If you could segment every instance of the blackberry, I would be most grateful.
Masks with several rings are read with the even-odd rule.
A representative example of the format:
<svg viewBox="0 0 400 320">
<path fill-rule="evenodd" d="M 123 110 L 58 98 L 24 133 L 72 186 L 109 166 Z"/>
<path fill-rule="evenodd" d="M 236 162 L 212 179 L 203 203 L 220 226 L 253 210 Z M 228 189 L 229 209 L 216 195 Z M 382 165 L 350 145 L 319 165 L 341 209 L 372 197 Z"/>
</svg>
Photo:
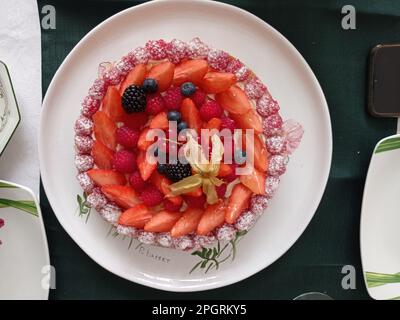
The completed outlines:
<svg viewBox="0 0 400 320">
<path fill-rule="evenodd" d="M 144 90 L 141 86 L 134 85 L 130 85 L 132 86 L 127 87 L 124 92 L 122 96 L 122 105 L 125 112 L 129 114 L 131 113 L 135 113 L 142 112 L 145 110 L 146 106 L 146 94 Z"/>
<path fill-rule="evenodd" d="M 187 177 L 192 175 L 191 168 L 190 164 L 183 164 L 179 162 L 175 163 L 177 164 L 166 164 L 163 168 L 163 173 L 167 178 L 173 182 L 177 182 Z"/>
</svg>

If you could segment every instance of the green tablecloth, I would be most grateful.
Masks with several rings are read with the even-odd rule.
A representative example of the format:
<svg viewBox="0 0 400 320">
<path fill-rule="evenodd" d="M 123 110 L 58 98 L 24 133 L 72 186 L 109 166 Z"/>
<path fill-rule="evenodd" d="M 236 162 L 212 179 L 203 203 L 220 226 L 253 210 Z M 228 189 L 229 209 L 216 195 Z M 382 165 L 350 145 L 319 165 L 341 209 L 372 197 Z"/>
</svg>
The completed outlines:
<svg viewBox="0 0 400 320">
<path fill-rule="evenodd" d="M 51 261 L 56 269 L 57 289 L 51 291 L 50 299 L 99 298 L 124 299 L 197 299 L 206 298 L 245 299 L 290 299 L 304 292 L 313 291 L 325 292 L 337 299 L 368 298 L 362 278 L 359 249 L 359 220 L 363 186 L 372 149 L 378 140 L 395 132 L 396 122 L 392 119 L 374 119 L 366 113 L 366 88 L 367 58 L 370 49 L 377 43 L 400 42 L 400 1 L 351 0 L 357 11 L 357 30 L 343 30 L 341 26 L 341 8 L 349 1 L 316 1 L 312 0 L 302 1 L 287 0 L 259 1 L 232 0 L 226 2 L 236 5 L 255 14 L 278 30 L 293 43 L 308 62 L 319 80 L 328 102 L 332 121 L 334 144 L 332 169 L 324 197 L 311 223 L 299 240 L 284 256 L 271 266 L 248 279 L 227 287 L 205 292 L 179 294 L 155 290 L 123 280 L 100 267 L 76 245 L 59 224 L 42 189 L 41 202 L 49 244 Z M 44 94 L 55 72 L 65 57 L 79 40 L 92 28 L 108 17 L 121 10 L 140 3 L 136 1 L 71 1 L 39 0 L 39 9 L 46 4 L 54 4 L 57 14 L 57 30 L 42 30 L 43 92 Z M 357 272 L 357 288 L 353 290 L 343 290 L 341 284 L 343 265 L 354 265 Z"/>
</svg>

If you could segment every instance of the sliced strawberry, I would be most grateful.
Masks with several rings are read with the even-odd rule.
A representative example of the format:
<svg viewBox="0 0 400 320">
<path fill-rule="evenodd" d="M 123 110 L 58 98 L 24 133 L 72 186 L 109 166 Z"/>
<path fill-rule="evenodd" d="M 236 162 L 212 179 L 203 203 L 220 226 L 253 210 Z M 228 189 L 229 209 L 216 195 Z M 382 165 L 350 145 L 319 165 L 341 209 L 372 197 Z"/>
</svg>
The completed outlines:
<svg viewBox="0 0 400 320">
<path fill-rule="evenodd" d="M 106 195 L 109 200 L 113 201 L 119 205 L 124 208 L 129 208 L 134 206 L 140 202 L 140 201 L 134 189 L 128 186 L 112 185 L 106 185 L 101 188 L 102 192 Z"/>
<path fill-rule="evenodd" d="M 204 128 L 210 130 L 215 129 L 219 130 L 222 122 L 220 118 L 213 118 L 208 121 L 208 122 L 204 124 Z"/>
<path fill-rule="evenodd" d="M 96 139 L 111 149 L 115 150 L 117 144 L 116 137 L 116 130 L 117 128 L 115 123 L 108 117 L 106 113 L 101 111 L 97 111 L 93 116 L 94 128 L 94 132 Z"/>
<path fill-rule="evenodd" d="M 174 85 L 179 86 L 185 82 L 192 82 L 195 84 L 199 84 L 207 72 L 208 70 L 208 65 L 207 61 L 200 59 L 195 59 L 193 60 L 188 60 L 181 63 L 180 65 L 176 66 L 173 79 Z"/>
<path fill-rule="evenodd" d="M 250 109 L 247 113 L 243 115 L 235 114 L 231 114 L 232 119 L 234 120 L 239 128 L 246 129 L 254 129 L 256 133 L 261 133 L 263 130 L 261 118 L 258 114 L 254 109 Z"/>
<path fill-rule="evenodd" d="M 154 143 L 154 139 L 153 141 L 150 141 L 152 140 L 147 138 L 147 135 L 151 129 L 147 127 L 148 128 L 143 129 L 139 136 L 138 145 L 137 145 L 140 150 L 145 151 Z"/>
<path fill-rule="evenodd" d="M 203 192 L 201 187 L 196 188 L 195 190 L 185 193 L 185 195 L 193 197 L 198 197 L 202 196 Z"/>
<path fill-rule="evenodd" d="M 219 170 L 218 175 L 218 177 L 225 177 L 230 175 L 231 174 L 232 174 L 233 169 L 234 168 L 229 165 L 222 162 L 221 161 Z"/>
<path fill-rule="evenodd" d="M 150 221 L 147 222 L 144 227 L 144 230 L 150 232 L 166 232 L 170 231 L 177 221 L 181 218 L 182 214 L 178 212 L 160 211 L 153 216 Z"/>
<path fill-rule="evenodd" d="M 102 105 L 103 111 L 114 121 L 119 121 L 124 117 L 125 113 L 122 106 L 122 102 L 121 95 L 118 89 L 114 86 L 110 86 L 107 90 L 105 97 L 103 98 Z"/>
<path fill-rule="evenodd" d="M 109 185 L 125 185 L 126 183 L 126 179 L 124 175 L 120 173 L 110 170 L 96 169 L 92 169 L 88 171 L 87 172 L 89 176 L 96 184 L 100 186 Z"/>
<path fill-rule="evenodd" d="M 124 114 L 120 120 L 122 122 L 127 126 L 134 129 L 141 129 L 148 121 L 148 116 L 146 113 L 142 112 L 141 113 L 125 114 Z"/>
<path fill-rule="evenodd" d="M 236 83 L 236 78 L 234 74 L 225 72 L 208 72 L 204 77 L 201 82 L 199 86 L 207 93 L 211 94 L 215 94 L 220 93 L 227 90 L 233 85 Z"/>
<path fill-rule="evenodd" d="M 252 191 L 242 184 L 237 184 L 233 189 L 229 199 L 228 205 L 227 206 L 225 218 L 226 222 L 231 224 L 234 223 L 239 216 L 243 211 L 245 209 L 249 206 L 249 201 L 252 194 Z"/>
<path fill-rule="evenodd" d="M 261 172 L 254 168 L 253 169 L 250 174 L 242 175 L 240 176 L 240 180 L 242 184 L 249 188 L 253 193 L 258 194 L 265 194 L 265 188 L 266 174 Z"/>
<path fill-rule="evenodd" d="M 146 151 L 140 151 L 137 157 L 137 164 L 141 176 L 144 181 L 148 180 L 157 167 L 157 163 L 154 161 L 149 162 L 147 158 L 146 160 Z"/>
<path fill-rule="evenodd" d="M 197 228 L 197 235 L 206 235 L 217 227 L 222 225 L 225 220 L 225 215 L 226 207 L 223 201 L 220 201 L 215 204 L 209 205 L 202 216 Z"/>
<path fill-rule="evenodd" d="M 182 103 L 181 111 L 182 117 L 182 118 L 189 126 L 189 128 L 195 129 L 198 133 L 200 132 L 202 125 L 202 121 L 199 112 L 194 103 L 190 98 L 185 98 Z"/>
<path fill-rule="evenodd" d="M 254 143 L 252 144 L 247 143 L 246 139 L 247 140 L 245 135 L 243 135 L 243 140 L 246 152 L 247 152 L 247 158 L 249 159 L 253 158 L 254 160 L 254 164 L 257 170 L 264 172 L 267 170 L 268 166 L 269 158 L 269 154 L 267 150 L 265 145 L 259 135 L 254 135 Z"/>
<path fill-rule="evenodd" d="M 142 85 L 143 82 L 145 78 L 146 72 L 146 65 L 142 64 L 138 64 L 132 69 L 121 84 L 119 90 L 121 95 L 122 95 L 127 87 L 131 85 Z"/>
<path fill-rule="evenodd" d="M 158 113 L 154 118 L 152 118 L 149 124 L 149 127 L 152 129 L 168 129 L 169 125 L 169 124 L 166 112 L 160 112 L 162 113 Z"/>
<path fill-rule="evenodd" d="M 167 200 L 171 202 L 175 205 L 177 205 L 177 206 L 182 204 L 183 200 L 181 196 L 173 196 L 169 187 L 171 183 L 171 181 L 169 180 L 164 176 L 160 174 L 156 171 L 154 171 L 151 176 L 150 178 L 150 182 L 160 190 L 166 197 Z"/>
<path fill-rule="evenodd" d="M 119 218 L 118 223 L 125 226 L 129 226 L 137 228 L 143 228 L 148 221 L 153 217 L 153 213 L 144 205 L 142 204 L 138 204 L 133 207 L 125 211 L 121 214 Z"/>
<path fill-rule="evenodd" d="M 92 154 L 94 161 L 98 168 L 103 169 L 112 169 L 112 162 L 114 154 L 114 152 L 99 141 L 98 140 L 94 140 L 92 151 Z"/>
<path fill-rule="evenodd" d="M 242 89 L 235 85 L 230 87 L 230 88 L 223 92 L 216 94 L 216 99 L 219 104 L 226 110 L 230 113 L 233 114 L 243 115 L 252 109 L 250 102 L 246 94 Z"/>
<path fill-rule="evenodd" d="M 196 231 L 198 225 L 203 214 L 203 209 L 189 208 L 181 215 L 181 217 L 175 224 L 171 230 L 171 236 L 174 237 L 179 237 Z"/>
<path fill-rule="evenodd" d="M 158 92 L 162 92 L 168 89 L 171 85 L 173 80 L 174 74 L 175 65 L 172 63 L 168 61 L 158 64 L 153 67 L 152 67 L 147 76 L 147 78 L 151 78 L 156 80 L 158 85 Z"/>
</svg>

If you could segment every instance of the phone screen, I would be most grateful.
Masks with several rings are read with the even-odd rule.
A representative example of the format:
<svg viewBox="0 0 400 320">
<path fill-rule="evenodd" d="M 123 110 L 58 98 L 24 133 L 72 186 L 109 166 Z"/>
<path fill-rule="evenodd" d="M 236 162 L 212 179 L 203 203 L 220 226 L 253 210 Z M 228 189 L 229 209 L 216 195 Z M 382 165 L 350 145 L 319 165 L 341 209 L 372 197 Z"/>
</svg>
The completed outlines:
<svg viewBox="0 0 400 320">
<path fill-rule="evenodd" d="M 378 45 L 371 51 L 370 62 L 369 96 L 368 103 L 369 110 L 374 116 L 389 117 L 400 117 L 400 44 L 392 44 L 390 45 Z"/>
</svg>

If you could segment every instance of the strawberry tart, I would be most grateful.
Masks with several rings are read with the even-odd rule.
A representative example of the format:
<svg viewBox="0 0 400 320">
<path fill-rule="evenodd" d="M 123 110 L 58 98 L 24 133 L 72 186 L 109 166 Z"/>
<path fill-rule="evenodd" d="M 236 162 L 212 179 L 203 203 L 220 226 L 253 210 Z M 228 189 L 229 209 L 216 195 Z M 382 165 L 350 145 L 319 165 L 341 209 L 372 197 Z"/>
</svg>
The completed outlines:
<svg viewBox="0 0 400 320">
<path fill-rule="evenodd" d="M 175 39 L 169 42 L 162 40 L 152 40 L 128 53 L 117 62 L 100 64 L 99 74 L 82 103 L 81 113 L 75 124 L 75 164 L 78 172 L 77 179 L 86 196 L 87 205 L 93 208 L 121 234 L 132 237 L 143 243 L 184 250 L 198 249 L 218 241 L 231 241 L 238 232 L 248 231 L 265 211 L 278 186 L 290 155 L 299 145 L 303 132 L 302 126 L 293 120 L 283 121 L 279 113 L 280 108 L 260 79 L 243 62 L 224 51 L 210 47 L 197 37 L 188 42 Z"/>
</svg>

